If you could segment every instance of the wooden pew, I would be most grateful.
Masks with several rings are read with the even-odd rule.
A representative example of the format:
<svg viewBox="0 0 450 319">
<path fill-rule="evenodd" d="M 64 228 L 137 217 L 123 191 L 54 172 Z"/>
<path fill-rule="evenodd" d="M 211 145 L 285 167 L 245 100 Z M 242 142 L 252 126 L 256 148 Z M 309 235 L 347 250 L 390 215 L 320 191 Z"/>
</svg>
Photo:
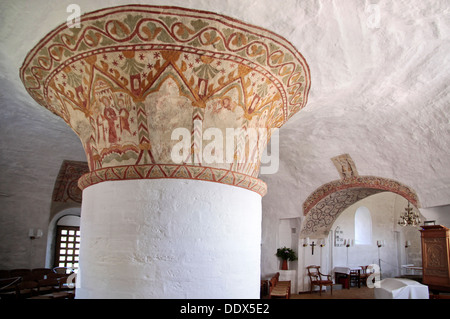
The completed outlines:
<svg viewBox="0 0 450 319">
<path fill-rule="evenodd" d="M 290 299 L 291 282 L 289 281 L 279 281 L 279 273 L 276 273 L 271 279 L 269 283 L 270 287 L 270 291 L 269 296 L 270 299 Z"/>
</svg>

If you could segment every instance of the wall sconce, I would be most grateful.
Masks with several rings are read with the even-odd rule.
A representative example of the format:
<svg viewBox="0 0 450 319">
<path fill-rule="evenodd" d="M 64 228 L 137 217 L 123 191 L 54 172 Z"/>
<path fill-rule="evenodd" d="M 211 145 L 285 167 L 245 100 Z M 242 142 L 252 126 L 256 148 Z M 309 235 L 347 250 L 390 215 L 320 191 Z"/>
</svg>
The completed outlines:
<svg viewBox="0 0 450 319">
<path fill-rule="evenodd" d="M 325 246 L 325 241 L 326 240 L 322 239 L 319 241 L 319 244 L 321 248 Z"/>
<path fill-rule="evenodd" d="M 30 228 L 28 233 L 28 237 L 32 240 L 40 238 L 43 236 L 43 233 L 41 229 L 36 229 L 36 230 L 32 228 Z"/>
<path fill-rule="evenodd" d="M 380 274 L 380 280 L 381 278 L 381 261 L 380 252 L 380 248 L 385 246 L 385 240 L 377 240 L 378 254 L 378 262 Z"/>
<path fill-rule="evenodd" d="M 354 243 L 353 239 L 345 239 L 344 242 L 344 246 L 348 248 L 353 246 L 354 244 Z"/>
<path fill-rule="evenodd" d="M 344 245 L 347 249 L 347 267 L 349 264 L 349 259 L 348 248 L 353 246 L 353 239 L 345 239 L 344 241 Z"/>
<path fill-rule="evenodd" d="M 309 244 L 309 238 L 304 238 L 303 243 L 303 247 L 307 247 Z"/>
<path fill-rule="evenodd" d="M 405 242 L 405 252 L 406 264 L 408 264 L 408 253 L 406 251 L 407 248 L 411 246 L 411 240 L 410 242 L 409 240 Z"/>
</svg>

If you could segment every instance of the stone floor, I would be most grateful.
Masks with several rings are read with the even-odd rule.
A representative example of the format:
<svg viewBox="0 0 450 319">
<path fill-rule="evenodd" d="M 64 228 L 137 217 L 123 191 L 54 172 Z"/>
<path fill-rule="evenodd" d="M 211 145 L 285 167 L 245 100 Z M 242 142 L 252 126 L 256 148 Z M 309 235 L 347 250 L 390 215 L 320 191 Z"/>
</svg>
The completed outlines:
<svg viewBox="0 0 450 319">
<path fill-rule="evenodd" d="M 365 285 L 360 288 L 356 287 L 352 287 L 349 289 L 340 289 L 336 287 L 331 294 L 330 290 L 324 291 L 319 296 L 319 292 L 308 293 L 292 294 L 290 299 L 374 299 L 374 289 L 366 287 Z"/>
</svg>

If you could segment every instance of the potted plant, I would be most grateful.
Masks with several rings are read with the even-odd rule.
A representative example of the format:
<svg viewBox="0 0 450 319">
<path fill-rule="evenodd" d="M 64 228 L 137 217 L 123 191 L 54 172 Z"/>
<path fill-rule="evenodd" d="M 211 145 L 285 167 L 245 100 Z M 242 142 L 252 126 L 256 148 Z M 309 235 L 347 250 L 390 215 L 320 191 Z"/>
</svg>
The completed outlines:
<svg viewBox="0 0 450 319">
<path fill-rule="evenodd" d="M 298 259 L 296 255 L 295 251 L 290 248 L 284 247 L 280 248 L 278 248 L 277 251 L 276 256 L 282 259 L 283 261 L 282 266 L 282 270 L 288 270 L 288 266 L 287 261 L 294 261 Z"/>
</svg>

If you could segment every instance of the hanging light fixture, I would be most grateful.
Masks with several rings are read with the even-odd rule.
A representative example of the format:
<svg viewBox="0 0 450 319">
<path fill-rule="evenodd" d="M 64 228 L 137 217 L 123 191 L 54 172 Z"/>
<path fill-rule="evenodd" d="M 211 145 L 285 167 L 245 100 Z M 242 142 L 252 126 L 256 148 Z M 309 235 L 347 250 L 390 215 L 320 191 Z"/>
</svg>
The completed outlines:
<svg viewBox="0 0 450 319">
<path fill-rule="evenodd" d="M 401 215 L 399 219 L 398 224 L 402 226 L 415 226 L 419 225 L 421 221 L 418 213 L 414 212 L 412 207 L 410 207 L 410 203 L 408 200 L 408 205 L 405 209 L 405 214 Z"/>
</svg>

